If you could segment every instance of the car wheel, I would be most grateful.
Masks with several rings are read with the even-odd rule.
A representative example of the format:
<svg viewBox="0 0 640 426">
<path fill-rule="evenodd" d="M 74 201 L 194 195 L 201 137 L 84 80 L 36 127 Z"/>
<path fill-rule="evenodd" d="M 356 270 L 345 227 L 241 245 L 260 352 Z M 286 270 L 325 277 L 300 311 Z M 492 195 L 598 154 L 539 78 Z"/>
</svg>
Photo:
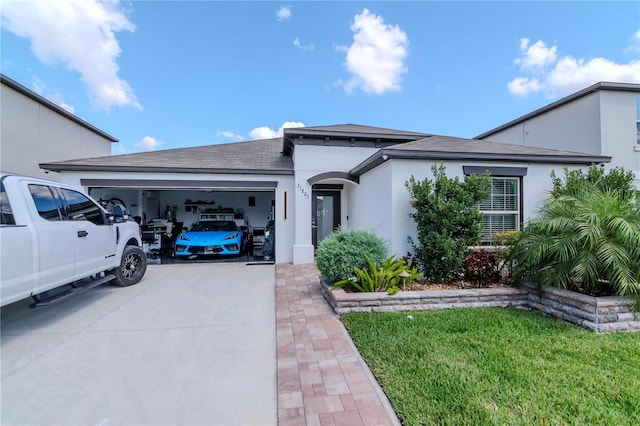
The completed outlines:
<svg viewBox="0 0 640 426">
<path fill-rule="evenodd" d="M 144 251 L 140 248 L 134 245 L 130 245 L 125 247 L 121 260 L 120 266 L 114 270 L 116 277 L 113 281 L 114 284 L 122 287 L 137 284 L 145 274 L 147 266 L 147 260 Z"/>
</svg>

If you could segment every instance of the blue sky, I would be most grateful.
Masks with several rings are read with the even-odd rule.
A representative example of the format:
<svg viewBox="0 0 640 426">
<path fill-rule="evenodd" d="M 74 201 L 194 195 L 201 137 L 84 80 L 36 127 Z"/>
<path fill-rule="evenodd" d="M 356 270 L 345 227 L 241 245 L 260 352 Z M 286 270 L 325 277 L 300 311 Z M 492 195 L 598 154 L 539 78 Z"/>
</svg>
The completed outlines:
<svg viewBox="0 0 640 426">
<path fill-rule="evenodd" d="M 1 69 L 4 74 L 119 139 L 112 152 L 116 154 L 258 139 L 280 135 L 283 127 L 353 123 L 461 137 L 474 136 L 599 81 L 640 83 L 640 2 L 431 2 L 334 1 L 316 2 L 124 1 L 72 0 L 28 1 L 2 0 Z"/>
</svg>

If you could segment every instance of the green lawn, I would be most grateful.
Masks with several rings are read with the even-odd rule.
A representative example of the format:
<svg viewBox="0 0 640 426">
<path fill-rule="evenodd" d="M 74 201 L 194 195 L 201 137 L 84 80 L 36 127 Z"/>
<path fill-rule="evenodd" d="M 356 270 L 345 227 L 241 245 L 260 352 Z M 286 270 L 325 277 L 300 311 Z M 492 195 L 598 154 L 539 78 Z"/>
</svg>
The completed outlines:
<svg viewBox="0 0 640 426">
<path fill-rule="evenodd" d="M 599 334 L 545 317 L 536 312 L 497 308 L 477 308 L 403 313 L 357 313 L 344 315 L 343 320 L 352 338 L 389 398 L 401 421 L 406 425 L 456 424 L 467 425 L 640 425 L 640 333 Z"/>
</svg>

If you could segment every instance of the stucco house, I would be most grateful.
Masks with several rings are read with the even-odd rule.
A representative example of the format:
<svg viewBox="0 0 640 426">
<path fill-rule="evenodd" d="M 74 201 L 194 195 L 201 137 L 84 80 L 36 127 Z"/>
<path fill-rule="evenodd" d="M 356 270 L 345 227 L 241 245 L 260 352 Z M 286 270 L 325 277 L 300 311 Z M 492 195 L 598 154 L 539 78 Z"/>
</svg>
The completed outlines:
<svg viewBox="0 0 640 426">
<path fill-rule="evenodd" d="M 450 176 L 489 172 L 493 180 L 493 196 L 480 207 L 484 212 L 488 238 L 497 231 L 516 229 L 537 211 L 546 197 L 551 182 L 550 173 L 566 166 L 579 167 L 611 161 L 608 156 L 474 140 L 350 124 L 286 129 L 282 138 L 83 159 L 41 164 L 41 168 L 61 173 L 62 181 L 83 187 L 95 197 L 119 197 L 130 205 L 132 212 L 148 220 L 162 215 L 165 208 L 172 210 L 180 222 L 188 224 L 203 216 L 226 212 L 229 207 L 252 227 L 264 227 L 267 220 L 274 220 L 276 232 L 276 263 L 313 263 L 315 245 L 338 226 L 370 230 L 386 241 L 391 253 L 402 256 L 410 249 L 406 238 L 416 232 L 410 215 L 410 198 L 404 184 L 412 175 L 419 179 L 431 177 L 431 164 L 443 161 Z"/>
<path fill-rule="evenodd" d="M 145 222 L 171 217 L 185 226 L 204 218 L 232 219 L 257 236 L 272 220 L 276 228 L 275 262 L 300 264 L 313 262 L 315 246 L 338 226 L 372 231 L 385 240 L 391 253 L 402 256 L 411 250 L 406 237 L 415 235 L 415 226 L 410 216 L 410 197 L 404 183 L 412 176 L 418 179 L 431 178 L 431 165 L 444 161 L 449 176 L 490 172 L 494 194 L 479 207 L 485 214 L 485 241 L 489 243 L 494 232 L 517 229 L 537 212 L 549 192 L 551 170 L 559 171 L 564 167 L 586 167 L 592 163 L 607 164 L 617 152 L 578 144 L 564 148 L 461 138 L 353 124 L 345 124 L 286 129 L 279 138 L 110 156 L 111 144 L 118 140 L 2 75 L 2 171 L 57 179 L 80 187 L 97 199 L 118 198 L 126 203 L 132 215 Z M 601 127 L 609 127 L 607 120 L 618 120 L 615 114 L 607 111 Z M 591 126 L 577 115 L 564 118 Z M 621 95 L 622 91 L 598 90 L 603 94 Z M 581 135 L 586 140 L 596 128 Z M 503 139 L 497 130 L 496 139 Z"/>
<path fill-rule="evenodd" d="M 489 140 L 519 145 L 585 152 L 597 155 L 606 155 L 612 158 L 609 167 L 621 167 L 634 172 L 636 177 L 635 184 L 640 190 L 640 84 L 600 82 L 475 137 L 480 140 Z"/>
<path fill-rule="evenodd" d="M 85 157 L 105 156 L 110 155 L 112 143 L 119 141 L 115 138 L 4 75 L 0 73 L 0 170 L 7 172 L 54 180 L 59 180 L 58 173 L 47 173 L 37 165 L 43 162 L 52 162 Z"/>
</svg>

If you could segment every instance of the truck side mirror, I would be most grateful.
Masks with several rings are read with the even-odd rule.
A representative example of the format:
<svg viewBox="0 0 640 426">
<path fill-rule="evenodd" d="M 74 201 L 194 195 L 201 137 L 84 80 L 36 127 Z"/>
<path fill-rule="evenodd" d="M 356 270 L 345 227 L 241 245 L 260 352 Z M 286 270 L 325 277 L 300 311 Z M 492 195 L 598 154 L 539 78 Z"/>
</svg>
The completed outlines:
<svg viewBox="0 0 640 426">
<path fill-rule="evenodd" d="M 126 209 L 122 206 L 118 204 L 116 204 L 113 209 L 113 221 L 116 223 L 120 223 L 124 222 L 128 220 L 128 215 Z"/>
</svg>

